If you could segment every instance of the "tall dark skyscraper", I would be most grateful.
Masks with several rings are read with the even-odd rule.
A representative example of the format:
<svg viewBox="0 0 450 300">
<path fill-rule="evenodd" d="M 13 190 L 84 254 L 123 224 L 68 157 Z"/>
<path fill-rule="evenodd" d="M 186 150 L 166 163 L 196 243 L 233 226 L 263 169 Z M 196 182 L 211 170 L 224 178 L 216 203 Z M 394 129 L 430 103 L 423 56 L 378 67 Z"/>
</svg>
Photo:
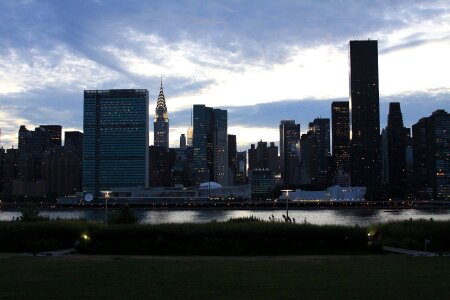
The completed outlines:
<svg viewBox="0 0 450 300">
<path fill-rule="evenodd" d="M 377 41 L 368 40 L 366 41 L 350 41 L 350 113 L 351 135 L 351 177 L 353 186 L 360 186 L 375 187 L 380 185 L 381 167 L 381 147 L 380 128 L 379 105 L 378 64 L 378 54 Z"/>
<path fill-rule="evenodd" d="M 301 140 L 301 145 L 300 149 L 301 153 L 301 184 L 310 184 L 318 186 L 327 186 L 331 184 L 330 147 L 330 120 L 327 118 L 316 118 L 314 121 L 309 123 L 309 129 L 307 133 L 302 135 Z"/>
<path fill-rule="evenodd" d="M 144 89 L 127 89 L 123 90 L 84 90 L 84 114 L 83 155 L 83 192 L 91 193 L 95 196 L 100 196 L 100 191 L 116 187 L 147 187 L 149 182 L 149 100 L 148 91 Z"/>
<path fill-rule="evenodd" d="M 299 154 L 298 156 L 300 141 L 300 124 L 295 124 L 295 120 L 282 120 L 279 128 L 280 130 L 280 155 L 281 177 L 283 181 L 284 185 L 297 184 L 299 183 Z"/>
<path fill-rule="evenodd" d="M 185 134 L 181 134 L 180 137 L 180 149 L 186 149 L 187 145 L 186 140 L 186 136 Z"/>
<path fill-rule="evenodd" d="M 224 186 L 228 185 L 228 157 L 227 124 L 227 111 L 208 107 L 204 105 L 194 105 L 193 112 L 193 170 L 194 181 L 198 184 L 209 181 L 215 181 Z"/>
<path fill-rule="evenodd" d="M 332 153 L 335 167 L 335 171 L 340 170 L 346 172 L 350 172 L 350 132 L 349 109 L 349 101 L 340 101 L 338 102 L 333 102 L 331 106 L 332 112 Z"/>
<path fill-rule="evenodd" d="M 406 187 L 406 129 L 403 124 L 403 119 L 400 107 L 400 103 L 396 102 L 394 103 L 390 103 L 389 108 L 388 121 L 386 129 L 387 145 L 387 151 L 382 151 L 387 154 L 387 158 L 385 159 L 386 165 L 384 165 L 385 173 L 387 175 L 386 182 L 392 185 L 402 187 Z"/>
<path fill-rule="evenodd" d="M 413 136 L 414 186 L 419 193 L 419 197 L 440 200 L 450 200 L 450 129 L 450 114 L 443 110 L 437 110 L 429 117 L 420 119 L 419 122 L 412 126 Z"/>
<path fill-rule="evenodd" d="M 164 147 L 167 151 L 169 148 L 169 120 L 165 98 L 163 91 L 162 80 L 161 78 L 161 83 L 160 90 L 155 111 L 154 126 L 154 145 L 160 147 Z"/>
<path fill-rule="evenodd" d="M 237 150 L 236 135 L 233 135 L 229 134 L 228 137 L 228 166 L 229 170 L 228 172 L 229 180 L 228 178 L 229 184 L 230 185 L 235 185 L 237 181 L 236 176 L 238 171 L 237 158 Z"/>
</svg>

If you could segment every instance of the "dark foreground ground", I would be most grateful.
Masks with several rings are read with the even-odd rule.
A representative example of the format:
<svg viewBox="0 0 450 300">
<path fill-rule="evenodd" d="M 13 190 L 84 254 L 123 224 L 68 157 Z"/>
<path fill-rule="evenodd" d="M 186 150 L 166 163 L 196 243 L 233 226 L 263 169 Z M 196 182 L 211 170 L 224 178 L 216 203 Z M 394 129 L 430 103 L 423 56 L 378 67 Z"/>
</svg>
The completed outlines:
<svg viewBox="0 0 450 300">
<path fill-rule="evenodd" d="M 354 256 L 239 257 L 159 257 L 74 255 L 57 257 L 30 257 L 18 255 L 0 254 L 0 299 L 385 299 L 450 299 L 450 257 L 414 257 L 394 255 Z"/>
</svg>

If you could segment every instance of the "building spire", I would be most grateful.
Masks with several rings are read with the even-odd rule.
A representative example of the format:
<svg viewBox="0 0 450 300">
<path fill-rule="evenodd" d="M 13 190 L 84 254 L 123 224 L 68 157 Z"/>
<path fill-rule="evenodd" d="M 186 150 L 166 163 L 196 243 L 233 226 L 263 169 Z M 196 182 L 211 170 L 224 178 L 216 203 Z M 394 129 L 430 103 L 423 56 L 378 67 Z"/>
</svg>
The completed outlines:
<svg viewBox="0 0 450 300">
<path fill-rule="evenodd" d="M 167 108 L 163 89 L 162 80 L 162 74 L 161 76 L 160 87 L 160 91 L 158 97 L 155 111 L 154 126 L 154 146 L 160 146 L 165 147 L 167 150 L 169 146 L 169 120 Z"/>
</svg>

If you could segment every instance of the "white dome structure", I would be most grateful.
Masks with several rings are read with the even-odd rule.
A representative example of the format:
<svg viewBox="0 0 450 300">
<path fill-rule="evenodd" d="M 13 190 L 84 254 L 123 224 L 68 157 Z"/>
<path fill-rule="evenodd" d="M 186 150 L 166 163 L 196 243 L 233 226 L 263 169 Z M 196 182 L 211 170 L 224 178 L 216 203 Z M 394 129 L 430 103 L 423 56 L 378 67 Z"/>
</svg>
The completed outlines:
<svg viewBox="0 0 450 300">
<path fill-rule="evenodd" d="M 218 189 L 223 187 L 222 185 L 216 182 L 210 181 L 212 182 L 208 182 L 202 183 L 199 185 L 199 189 L 206 190 L 210 189 L 210 190 L 214 189 Z"/>
</svg>

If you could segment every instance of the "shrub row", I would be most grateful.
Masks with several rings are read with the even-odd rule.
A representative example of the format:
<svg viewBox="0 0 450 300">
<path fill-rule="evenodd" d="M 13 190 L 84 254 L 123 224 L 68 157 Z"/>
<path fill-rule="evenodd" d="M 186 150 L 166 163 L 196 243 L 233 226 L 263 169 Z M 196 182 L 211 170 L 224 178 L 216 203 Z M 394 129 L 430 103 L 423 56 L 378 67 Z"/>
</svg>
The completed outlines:
<svg viewBox="0 0 450 300">
<path fill-rule="evenodd" d="M 378 224 L 369 228 L 369 232 L 374 235 L 375 242 L 383 246 L 388 246 L 425 251 L 425 242 L 428 251 L 435 252 L 450 252 L 450 221 L 413 220 L 415 221 L 401 221 Z"/>
<path fill-rule="evenodd" d="M 130 225 L 99 227 L 91 231 L 90 239 L 80 243 L 79 251 L 83 253 L 116 254 L 180 255 L 268 255 L 350 253 L 359 253 L 367 250 L 367 234 L 365 228 L 336 226 L 322 226 L 306 224 L 273 223 L 265 222 L 230 222 L 228 223 L 187 224 L 135 225 Z"/>
<path fill-rule="evenodd" d="M 279 255 L 302 254 L 360 253 L 374 250 L 382 246 L 391 246 L 424 251 L 424 244 L 427 239 L 427 251 L 450 252 L 450 221 L 415 221 L 393 222 L 375 225 L 369 228 L 352 227 L 344 226 L 300 224 L 273 222 L 264 222 L 254 219 L 240 219 L 227 222 L 214 222 L 203 224 L 170 224 L 150 225 L 138 224 L 105 226 L 101 224 L 82 221 L 48 221 L 26 222 L 20 221 L 0 222 L 0 252 L 37 252 L 71 248 L 79 240 L 77 250 L 83 253 L 105 254 L 189 255 Z M 368 249 L 368 231 L 372 234 L 375 247 Z M 82 239 L 83 234 L 87 235 L 87 239 Z"/>
<path fill-rule="evenodd" d="M 75 242 L 80 239 L 81 234 L 88 229 L 88 223 L 79 221 L 46 221 L 26 222 L 12 221 L 10 222 L 4 221 L 0 223 L 0 252 L 37 252 L 64 249 L 73 247 Z"/>
</svg>

